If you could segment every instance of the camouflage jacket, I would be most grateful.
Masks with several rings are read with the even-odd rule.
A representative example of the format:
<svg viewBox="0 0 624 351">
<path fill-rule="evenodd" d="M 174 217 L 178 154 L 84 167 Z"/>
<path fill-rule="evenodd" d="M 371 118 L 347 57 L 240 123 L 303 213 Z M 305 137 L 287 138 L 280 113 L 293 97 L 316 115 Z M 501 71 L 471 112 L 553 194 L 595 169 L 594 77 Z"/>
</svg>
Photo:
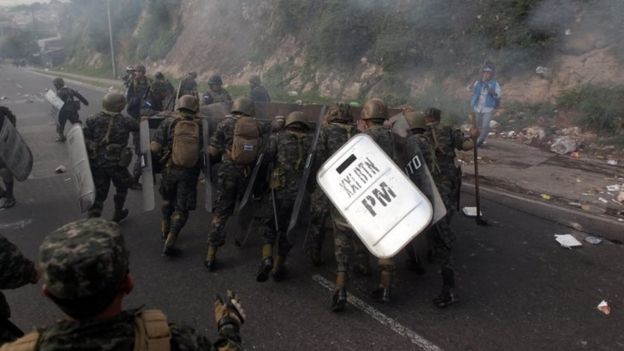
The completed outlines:
<svg viewBox="0 0 624 351">
<path fill-rule="evenodd" d="M 164 79 L 156 79 L 153 83 L 151 89 L 148 100 L 152 106 L 150 107 L 157 111 L 162 111 L 167 108 L 172 109 L 175 102 L 175 90 L 172 84 L 168 80 Z"/>
<path fill-rule="evenodd" d="M 130 82 L 128 87 L 126 96 L 127 102 L 127 112 L 134 118 L 140 117 L 140 110 L 143 106 L 144 101 L 148 98 L 149 91 L 150 91 L 153 83 L 150 78 L 144 77 L 142 80 L 134 79 Z"/>
<path fill-rule="evenodd" d="M 37 350 L 41 351 L 78 350 L 85 351 L 94 350 L 101 350 L 130 351 L 134 350 L 135 334 L 135 316 L 140 310 L 127 310 L 113 318 L 105 320 L 75 321 L 61 321 L 49 327 L 39 330 L 40 334 Z M 227 325 L 219 330 L 219 337 L 215 343 L 211 343 L 208 338 L 198 333 L 191 327 L 175 323 L 169 323 L 171 334 L 171 350 L 241 350 L 241 341 L 238 330 L 231 325 Z"/>
<path fill-rule="evenodd" d="M 271 187 L 276 190 L 286 193 L 296 193 L 305 167 L 306 159 L 313 142 L 313 136 L 310 132 L 297 131 L 290 129 L 285 129 L 271 136 L 266 153 L 266 162 L 273 162 L 273 169 L 271 177 Z"/>
<path fill-rule="evenodd" d="M 427 161 L 434 178 L 445 174 L 452 177 L 456 176 L 457 169 L 455 165 L 455 161 L 456 155 L 455 150 L 464 150 L 464 144 L 469 138 L 464 137 L 463 133 L 458 129 L 454 129 L 447 126 L 434 125 L 426 129 L 423 135 L 428 142 L 432 149 L 431 156 L 431 160 Z"/>
<path fill-rule="evenodd" d="M 210 89 L 203 94 L 203 98 L 204 104 L 209 105 L 209 104 L 218 103 L 231 103 L 232 99 L 228 91 L 222 88 L 221 92 L 216 92 Z"/>
<path fill-rule="evenodd" d="M 139 125 L 137 121 L 122 114 L 113 114 L 103 111 L 88 118 L 83 129 L 84 136 L 87 149 L 92 165 L 103 167 L 111 167 L 118 164 L 120 155 L 123 149 L 127 147 L 130 133 L 139 131 Z"/>
<path fill-rule="evenodd" d="M 35 281 L 37 273 L 34 263 L 23 256 L 15 245 L 8 241 L 4 236 L 0 235 L 0 268 L 0 289 L 15 289 Z M 0 291 L 0 319 L 8 319 L 10 316 L 10 309 L 2 293 Z"/>
<path fill-rule="evenodd" d="M 329 158 L 353 136 L 359 133 L 358 132 L 354 125 L 335 121 L 323 126 L 320 132 L 316 156 L 317 154 L 316 161 L 319 166 Z"/>
<path fill-rule="evenodd" d="M 196 80 L 190 77 L 186 77 L 181 81 L 180 88 L 180 96 L 185 95 L 191 95 L 195 93 L 197 93 L 198 89 Z"/>
<path fill-rule="evenodd" d="M 174 122 L 180 119 L 186 118 L 187 119 L 194 119 L 199 125 L 199 129 L 200 133 L 199 138 L 199 146 L 200 156 L 203 152 L 203 148 L 204 142 L 202 132 L 202 123 L 200 118 L 193 114 L 189 114 L 181 111 L 178 111 L 171 117 L 164 120 L 159 126 L 150 142 L 159 144 L 162 148 L 160 160 L 161 166 L 166 166 L 170 156 L 171 150 L 173 146 L 174 133 L 175 129 Z M 195 170 L 199 171 L 202 162 L 198 162 Z"/>
<path fill-rule="evenodd" d="M 364 132 L 371 137 L 391 159 L 396 161 L 397 157 L 395 151 L 395 143 L 394 136 L 391 130 L 384 128 L 383 125 L 374 125 Z"/>
</svg>

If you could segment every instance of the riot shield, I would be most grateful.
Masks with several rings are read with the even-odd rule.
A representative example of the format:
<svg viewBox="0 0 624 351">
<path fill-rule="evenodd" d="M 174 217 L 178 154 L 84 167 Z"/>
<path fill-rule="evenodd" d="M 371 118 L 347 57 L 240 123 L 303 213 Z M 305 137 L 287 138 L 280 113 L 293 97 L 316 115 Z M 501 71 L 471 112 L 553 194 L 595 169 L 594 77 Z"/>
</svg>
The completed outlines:
<svg viewBox="0 0 624 351">
<path fill-rule="evenodd" d="M 86 148 L 81 124 L 77 123 L 72 125 L 66 134 L 68 151 L 73 178 L 81 209 L 84 214 L 93 204 L 95 199 L 95 188 L 90 167 L 89 160 Z"/>
<path fill-rule="evenodd" d="M 402 163 L 405 172 L 412 181 L 425 195 L 431 203 L 433 207 L 433 217 L 431 225 L 433 225 L 446 216 L 447 210 L 425 160 L 422 153 L 421 146 L 416 135 L 403 140 L 403 145 L 404 155 Z"/>
<path fill-rule="evenodd" d="M 202 124 L 203 149 L 203 171 L 205 178 L 205 210 L 210 213 L 212 213 L 213 207 L 213 195 L 211 171 L 210 156 L 208 151 L 209 149 L 210 122 L 207 119 L 201 118 Z"/>
<path fill-rule="evenodd" d="M 140 162 L 142 175 L 142 190 L 143 208 L 145 212 L 153 210 L 155 207 L 154 182 L 152 163 L 152 158 L 150 146 L 150 127 L 149 122 L 150 118 L 142 118 L 140 124 L 140 155 L 137 162 Z"/>
<path fill-rule="evenodd" d="M 33 165 L 33 158 L 32 153 L 27 144 L 13 125 L 7 118 L 5 118 L 0 130 L 0 163 L 4 164 L 3 168 L 5 167 L 9 169 L 15 178 L 19 181 L 25 181 L 31 173 Z"/>
<path fill-rule="evenodd" d="M 359 134 L 353 137 L 323 164 L 317 174 L 318 184 L 337 209 L 346 219 L 355 232 L 372 254 L 379 258 L 389 258 L 394 256 L 404 247 L 428 227 L 433 215 L 432 205 L 426 197 L 382 149 L 367 134 Z"/>
<path fill-rule="evenodd" d="M 64 103 L 52 89 L 50 89 L 45 93 L 45 97 L 48 102 L 55 108 L 59 111 L 63 108 L 64 104 Z"/>
</svg>

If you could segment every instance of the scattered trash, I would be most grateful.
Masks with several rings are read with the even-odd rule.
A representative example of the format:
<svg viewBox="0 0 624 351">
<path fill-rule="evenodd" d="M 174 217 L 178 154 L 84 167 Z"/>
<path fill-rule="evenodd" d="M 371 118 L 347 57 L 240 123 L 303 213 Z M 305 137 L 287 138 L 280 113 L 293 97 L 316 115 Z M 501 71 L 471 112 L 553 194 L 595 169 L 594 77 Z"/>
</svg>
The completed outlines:
<svg viewBox="0 0 624 351">
<path fill-rule="evenodd" d="M 569 202 L 568 205 L 576 207 L 582 207 L 582 204 L 581 203 L 573 202 Z"/>
<path fill-rule="evenodd" d="M 551 72 L 549 68 L 542 66 L 538 66 L 535 71 L 537 75 L 541 76 L 543 78 L 547 78 L 551 76 Z"/>
<path fill-rule="evenodd" d="M 603 240 L 599 238 L 594 236 L 587 236 L 584 240 L 588 243 L 593 245 L 597 245 L 601 243 L 602 241 Z"/>
<path fill-rule="evenodd" d="M 582 243 L 578 241 L 575 237 L 570 234 L 555 234 L 556 241 L 563 247 L 568 248 L 570 248 L 582 246 Z"/>
<path fill-rule="evenodd" d="M 67 182 L 71 181 L 71 178 L 65 178 L 64 181 Z"/>
<path fill-rule="evenodd" d="M 557 138 L 551 146 L 551 151 L 558 154 L 563 155 L 568 154 L 577 150 L 578 144 L 576 140 L 568 136 Z"/>
<path fill-rule="evenodd" d="M 581 205 L 581 207 L 584 211 L 588 212 L 591 212 L 592 207 L 590 207 L 592 206 L 588 204 L 585 204 Z"/>
<path fill-rule="evenodd" d="M 566 29 L 564 32 L 564 33 L 566 36 L 570 36 L 572 33 L 571 29 Z"/>
<path fill-rule="evenodd" d="M 499 127 L 500 124 L 496 121 L 495 120 L 491 120 L 489 125 L 490 127 L 490 128 L 494 129 L 498 127 Z"/>
<path fill-rule="evenodd" d="M 575 222 L 571 222 L 570 224 L 575 230 L 579 231 L 583 231 L 583 229 L 582 225 L 579 225 L 581 224 Z"/>
<path fill-rule="evenodd" d="M 606 204 L 607 203 L 609 202 L 605 199 L 601 197 L 600 197 L 597 199 L 601 202 Z"/>
<path fill-rule="evenodd" d="M 293 97 L 298 96 L 298 92 L 296 91 L 289 91 L 288 90 L 287 95 Z"/>
<path fill-rule="evenodd" d="M 0 100 L 4 100 L 2 101 L 7 100 L 9 99 L 5 96 L 1 96 L 0 99 Z"/>
<path fill-rule="evenodd" d="M 546 194 L 541 194 L 541 198 L 545 200 L 550 200 L 553 198 L 550 195 Z"/>
<path fill-rule="evenodd" d="M 60 174 L 65 173 L 67 170 L 65 166 L 61 165 L 59 166 L 55 169 L 55 173 Z"/>
<path fill-rule="evenodd" d="M 615 166 L 616 165 L 618 165 L 618 161 L 610 159 L 610 160 L 607 161 L 607 164 Z"/>
<path fill-rule="evenodd" d="M 606 188 L 608 191 L 613 192 L 620 191 L 620 185 L 608 185 Z"/>
<path fill-rule="evenodd" d="M 573 159 L 578 160 L 580 159 L 580 155 L 578 151 L 577 151 L 570 153 L 570 157 Z"/>
<path fill-rule="evenodd" d="M 526 138 L 530 140 L 534 140 L 536 139 L 540 141 L 544 139 L 546 137 L 546 133 L 544 129 L 541 127 L 530 127 L 526 129 L 525 134 Z"/>
<path fill-rule="evenodd" d="M 618 195 L 616 199 L 619 202 L 624 202 L 624 191 L 621 191 Z"/>
<path fill-rule="evenodd" d="M 611 309 L 607 301 L 603 300 L 602 300 L 597 307 L 597 309 L 606 315 L 610 315 L 611 311 Z"/>
<path fill-rule="evenodd" d="M 476 217 L 477 213 L 477 211 L 476 207 L 463 207 L 462 210 L 463 214 L 469 217 Z M 481 217 L 483 215 L 482 210 L 480 213 Z"/>
</svg>

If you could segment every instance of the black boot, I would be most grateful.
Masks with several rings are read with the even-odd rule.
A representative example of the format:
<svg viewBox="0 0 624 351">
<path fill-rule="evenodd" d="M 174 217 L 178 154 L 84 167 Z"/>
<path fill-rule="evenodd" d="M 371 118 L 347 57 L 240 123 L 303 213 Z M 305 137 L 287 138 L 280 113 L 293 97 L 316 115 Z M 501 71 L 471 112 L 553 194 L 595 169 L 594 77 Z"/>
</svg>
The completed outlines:
<svg viewBox="0 0 624 351">
<path fill-rule="evenodd" d="M 321 252 L 321 248 L 316 246 L 312 246 L 310 250 L 310 258 L 314 266 L 317 267 L 321 266 L 323 263 L 322 255 Z"/>
<path fill-rule="evenodd" d="M 215 270 L 216 266 L 216 256 L 217 248 L 214 246 L 209 244 L 206 256 L 204 262 L 204 264 L 209 271 L 212 272 Z"/>
<path fill-rule="evenodd" d="M 372 292 L 372 297 L 375 301 L 379 302 L 386 303 L 391 301 L 391 289 L 393 277 L 393 272 L 385 270 L 380 272 L 380 283 L 379 287 Z"/>
<path fill-rule="evenodd" d="M 347 293 L 345 288 L 341 288 L 336 290 L 332 298 L 332 302 L 331 309 L 332 312 L 339 312 L 344 310 L 346 306 L 347 300 Z"/>
<path fill-rule="evenodd" d="M 442 291 L 438 297 L 434 298 L 433 303 L 436 307 L 441 308 L 445 308 L 459 301 L 459 299 L 457 295 L 455 295 L 450 287 L 444 287 L 443 286 Z"/>
<path fill-rule="evenodd" d="M 123 209 L 117 210 L 115 210 L 112 220 L 113 221 L 117 223 L 119 223 L 128 216 L 129 212 L 129 210 L 124 208 Z"/>
<path fill-rule="evenodd" d="M 270 273 L 273 267 L 273 258 L 271 257 L 267 257 L 263 258 L 259 269 L 256 277 L 256 281 L 259 282 L 263 282 L 267 281 L 269 277 L 269 273 Z"/>
<path fill-rule="evenodd" d="M 286 276 L 285 260 L 285 256 L 279 256 L 279 254 L 276 258 L 275 263 L 271 272 L 272 277 L 275 282 L 279 282 L 283 280 Z"/>
<path fill-rule="evenodd" d="M 175 242 L 177 238 L 177 235 L 173 233 L 169 233 L 163 245 L 163 249 L 162 254 L 165 256 L 176 256 L 178 252 L 175 248 Z"/>
</svg>

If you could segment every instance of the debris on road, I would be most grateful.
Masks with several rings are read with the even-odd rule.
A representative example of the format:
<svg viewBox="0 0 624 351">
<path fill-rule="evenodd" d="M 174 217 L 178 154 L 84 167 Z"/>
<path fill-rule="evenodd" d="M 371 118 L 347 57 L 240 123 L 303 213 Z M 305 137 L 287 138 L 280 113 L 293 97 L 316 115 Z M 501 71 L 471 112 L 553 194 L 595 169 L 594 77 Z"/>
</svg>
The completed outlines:
<svg viewBox="0 0 624 351">
<path fill-rule="evenodd" d="M 607 191 L 611 192 L 615 192 L 620 191 L 620 185 L 609 185 L 606 187 Z"/>
<path fill-rule="evenodd" d="M 67 170 L 65 166 L 61 165 L 59 166 L 55 169 L 55 173 L 60 174 L 65 173 Z"/>
<path fill-rule="evenodd" d="M 607 301 L 603 300 L 602 300 L 597 307 L 597 309 L 606 315 L 610 315 L 611 311 L 611 309 Z"/>
<path fill-rule="evenodd" d="M 477 213 L 477 211 L 476 207 L 463 207 L 462 210 L 463 214 L 469 217 L 476 217 Z M 481 216 L 483 215 L 482 210 L 480 214 Z"/>
<path fill-rule="evenodd" d="M 575 238 L 575 237 L 570 234 L 555 234 L 556 241 L 563 247 L 568 248 L 570 248 L 582 246 L 582 243 Z"/>
<path fill-rule="evenodd" d="M 5 101 L 3 100 L 7 100 L 9 99 L 5 96 L 2 96 L 1 95 L 0 100 Z"/>
<path fill-rule="evenodd" d="M 541 194 L 541 198 L 545 200 L 550 200 L 553 198 L 550 195 L 546 194 Z"/>
<path fill-rule="evenodd" d="M 599 238 L 594 236 L 587 236 L 584 240 L 588 243 L 593 245 L 597 245 L 601 243 L 602 241 L 603 240 Z"/>
<path fill-rule="evenodd" d="M 618 165 L 618 161 L 617 160 L 613 160 L 611 159 L 607 161 L 607 164 L 615 166 Z"/>
<path fill-rule="evenodd" d="M 601 197 L 599 197 L 598 200 L 603 203 L 607 204 L 608 202 L 607 200 Z"/>
<path fill-rule="evenodd" d="M 569 136 L 564 136 L 556 139 L 551 146 L 551 151 L 558 154 L 563 155 L 571 153 L 578 150 L 578 142 L 573 138 Z"/>
</svg>

